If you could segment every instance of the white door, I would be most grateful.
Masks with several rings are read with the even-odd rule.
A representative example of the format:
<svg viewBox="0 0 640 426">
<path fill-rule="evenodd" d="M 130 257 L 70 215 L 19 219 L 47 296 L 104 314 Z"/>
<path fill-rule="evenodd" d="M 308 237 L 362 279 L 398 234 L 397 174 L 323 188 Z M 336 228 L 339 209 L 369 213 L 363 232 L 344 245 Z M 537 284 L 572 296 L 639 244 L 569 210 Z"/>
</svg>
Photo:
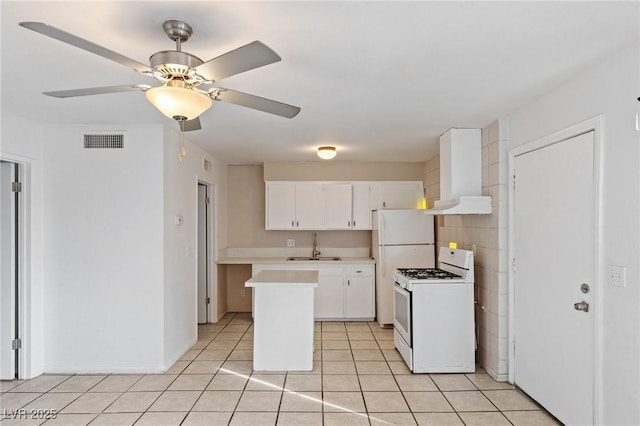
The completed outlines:
<svg viewBox="0 0 640 426">
<path fill-rule="evenodd" d="M 208 195 L 207 186 L 203 184 L 198 184 L 198 221 L 197 225 L 198 241 L 198 253 L 197 266 L 198 272 L 197 303 L 197 322 L 201 324 L 208 322 L 207 307 L 209 299 L 208 290 L 208 276 L 209 278 L 208 263 L 209 256 L 208 237 L 209 232 L 208 225 Z"/>
<path fill-rule="evenodd" d="M 350 229 L 352 225 L 352 188 L 351 184 L 345 183 L 338 183 L 334 184 L 326 184 L 324 187 L 324 229 Z"/>
<path fill-rule="evenodd" d="M 594 156 L 594 132 L 589 132 L 515 157 L 514 238 L 515 269 L 514 274 L 515 304 L 514 309 L 515 341 L 514 379 L 517 385 L 566 425 L 593 425 L 595 331 L 594 327 L 595 201 Z M 590 305 L 588 312 L 575 309 L 574 304 L 584 301 Z M 581 286 L 584 282 L 590 289 L 588 293 L 582 293 Z"/>
<path fill-rule="evenodd" d="M 0 380 L 10 380 L 16 378 L 16 361 L 15 352 L 12 348 L 12 341 L 17 336 L 16 329 L 16 322 L 17 296 L 16 292 L 17 276 L 16 258 L 17 226 L 16 220 L 17 194 L 12 191 L 12 182 L 16 181 L 17 165 L 9 162 L 0 162 Z"/>
<path fill-rule="evenodd" d="M 350 275 L 346 277 L 345 296 L 345 317 L 348 318 L 360 319 L 371 318 L 375 316 L 374 299 L 373 276 L 368 276 Z"/>
</svg>

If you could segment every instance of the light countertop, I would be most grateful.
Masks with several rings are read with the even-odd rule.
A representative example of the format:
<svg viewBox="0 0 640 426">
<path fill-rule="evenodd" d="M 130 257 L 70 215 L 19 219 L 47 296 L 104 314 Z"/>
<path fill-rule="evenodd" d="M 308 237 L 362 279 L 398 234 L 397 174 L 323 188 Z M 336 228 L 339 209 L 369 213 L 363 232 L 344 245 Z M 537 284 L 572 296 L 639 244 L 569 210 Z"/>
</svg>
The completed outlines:
<svg viewBox="0 0 640 426">
<path fill-rule="evenodd" d="M 260 272 L 253 277 L 246 281 L 245 286 L 250 287 L 275 286 L 289 285 L 298 287 L 302 286 L 317 287 L 318 283 L 318 271 L 275 270 L 265 270 Z"/>
<path fill-rule="evenodd" d="M 287 257 L 228 257 L 220 259 L 215 263 L 220 264 L 285 264 L 289 265 L 304 264 L 364 264 L 362 263 L 371 264 L 375 264 L 374 259 L 363 257 L 342 257 L 342 260 L 337 261 L 331 260 L 306 260 L 286 261 Z"/>
</svg>

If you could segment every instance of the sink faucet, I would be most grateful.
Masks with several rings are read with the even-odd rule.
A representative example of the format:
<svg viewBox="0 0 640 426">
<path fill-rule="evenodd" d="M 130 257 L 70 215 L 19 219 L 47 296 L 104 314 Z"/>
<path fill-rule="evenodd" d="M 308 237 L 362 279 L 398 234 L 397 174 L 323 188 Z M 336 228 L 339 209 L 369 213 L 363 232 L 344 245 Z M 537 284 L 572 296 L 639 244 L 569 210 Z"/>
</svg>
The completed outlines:
<svg viewBox="0 0 640 426">
<path fill-rule="evenodd" d="M 315 259 L 322 253 L 317 249 L 318 244 L 317 239 L 317 234 L 315 231 L 313 234 L 313 243 L 312 258 Z"/>
</svg>

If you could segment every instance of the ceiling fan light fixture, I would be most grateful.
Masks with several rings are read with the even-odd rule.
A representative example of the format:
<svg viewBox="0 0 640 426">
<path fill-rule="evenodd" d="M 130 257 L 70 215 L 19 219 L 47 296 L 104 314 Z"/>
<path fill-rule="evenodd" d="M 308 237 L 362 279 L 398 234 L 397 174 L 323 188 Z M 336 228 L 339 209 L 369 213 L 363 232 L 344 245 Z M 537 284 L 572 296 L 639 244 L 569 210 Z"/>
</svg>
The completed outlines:
<svg viewBox="0 0 640 426">
<path fill-rule="evenodd" d="M 212 99 L 207 95 L 186 87 L 185 82 L 172 80 L 161 86 L 152 88 L 145 91 L 145 96 L 149 102 L 163 114 L 172 119 L 177 116 L 184 117 L 189 121 L 196 118 L 207 110 L 212 106 Z"/>
<path fill-rule="evenodd" d="M 318 157 L 325 160 L 329 160 L 335 157 L 337 153 L 335 147 L 331 146 L 322 146 L 318 148 L 317 153 Z"/>
</svg>

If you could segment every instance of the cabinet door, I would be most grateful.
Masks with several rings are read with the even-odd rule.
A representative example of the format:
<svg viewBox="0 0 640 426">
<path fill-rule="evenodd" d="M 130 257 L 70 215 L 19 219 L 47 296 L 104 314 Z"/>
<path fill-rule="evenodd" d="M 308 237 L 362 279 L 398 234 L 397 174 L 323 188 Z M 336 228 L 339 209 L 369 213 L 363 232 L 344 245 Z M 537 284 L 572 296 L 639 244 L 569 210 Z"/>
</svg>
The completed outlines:
<svg viewBox="0 0 640 426">
<path fill-rule="evenodd" d="M 322 229 L 323 225 L 323 184 L 314 182 L 303 183 L 295 183 L 295 227 L 298 229 Z"/>
<path fill-rule="evenodd" d="M 352 183 L 352 229 L 361 229 L 368 230 L 372 229 L 370 198 L 370 183 Z"/>
<path fill-rule="evenodd" d="M 324 270 L 319 277 L 314 299 L 314 315 L 316 319 L 338 319 L 344 317 L 344 278 L 341 268 L 333 274 L 323 274 Z"/>
<path fill-rule="evenodd" d="M 374 296 L 375 292 L 374 283 L 374 277 L 371 275 L 363 275 L 355 274 L 345 276 L 345 318 L 356 319 L 370 319 L 375 317 L 375 303 Z"/>
<path fill-rule="evenodd" d="M 422 182 L 385 182 L 380 184 L 379 189 L 379 209 L 400 209 L 404 208 L 415 209 L 422 205 L 421 201 L 423 197 L 423 186 Z"/>
<path fill-rule="evenodd" d="M 347 183 L 336 183 L 334 184 L 326 184 L 324 187 L 324 229 L 350 229 L 352 225 L 352 185 Z"/>
<path fill-rule="evenodd" d="M 295 226 L 295 184 L 288 182 L 268 182 L 266 185 L 266 218 L 265 229 L 293 229 Z"/>
</svg>

